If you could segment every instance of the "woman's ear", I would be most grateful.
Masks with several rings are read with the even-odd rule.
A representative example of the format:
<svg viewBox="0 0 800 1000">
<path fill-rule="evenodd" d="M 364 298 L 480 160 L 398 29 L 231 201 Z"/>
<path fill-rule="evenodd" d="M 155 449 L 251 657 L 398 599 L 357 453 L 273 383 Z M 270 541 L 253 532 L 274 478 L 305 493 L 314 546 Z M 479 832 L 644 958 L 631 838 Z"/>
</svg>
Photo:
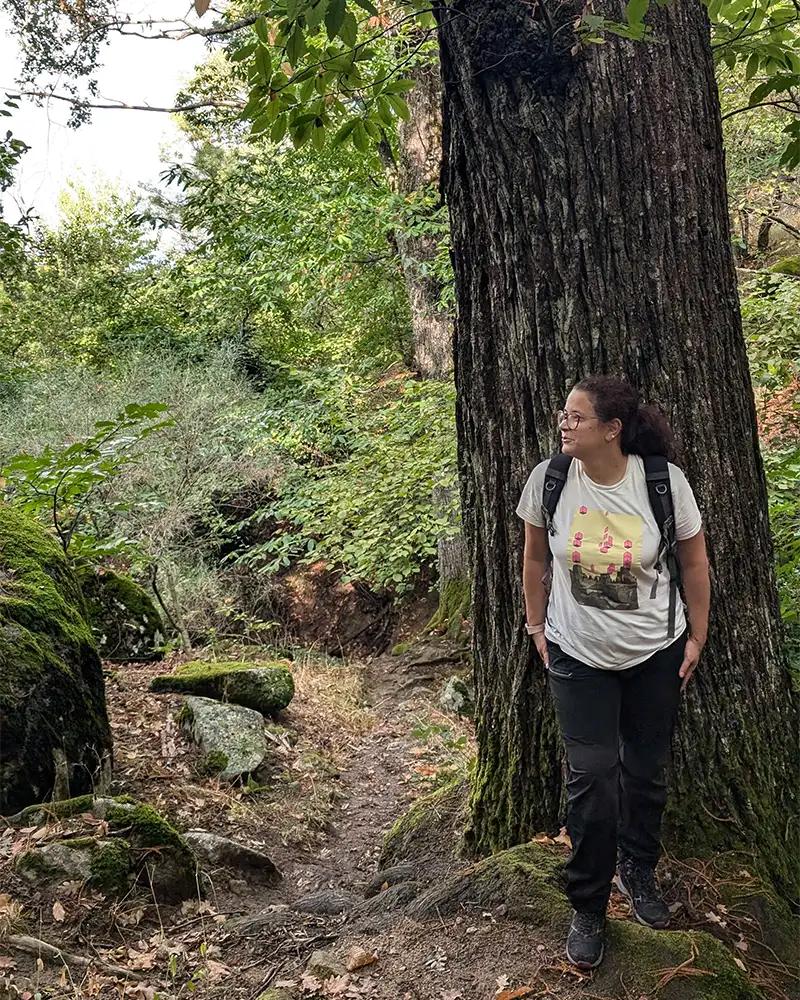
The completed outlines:
<svg viewBox="0 0 800 1000">
<path fill-rule="evenodd" d="M 622 422 L 617 418 L 615 418 L 607 423 L 607 428 L 608 428 L 605 436 L 607 441 L 612 441 L 620 436 L 622 429 Z"/>
</svg>

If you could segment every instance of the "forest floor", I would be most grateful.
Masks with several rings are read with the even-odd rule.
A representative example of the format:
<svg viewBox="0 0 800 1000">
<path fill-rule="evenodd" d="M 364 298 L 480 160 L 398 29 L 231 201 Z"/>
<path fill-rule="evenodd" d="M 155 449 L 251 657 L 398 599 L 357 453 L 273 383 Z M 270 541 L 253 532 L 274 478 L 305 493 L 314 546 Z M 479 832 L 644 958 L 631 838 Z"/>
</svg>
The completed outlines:
<svg viewBox="0 0 800 1000">
<path fill-rule="evenodd" d="M 622 982 L 611 985 L 573 971 L 563 960 L 563 930 L 544 931 L 507 918 L 503 907 L 488 911 L 466 906 L 457 914 L 421 922 L 377 910 L 359 920 L 334 910 L 338 891 L 361 898 L 377 871 L 385 834 L 417 797 L 463 775 L 475 750 L 472 722 L 442 713 L 438 706 L 441 685 L 457 665 L 458 651 L 444 640 L 417 637 L 408 652 L 349 662 L 310 653 L 293 661 L 297 695 L 278 720 L 262 784 L 236 787 L 203 775 L 199 752 L 174 721 L 182 696 L 149 693 L 149 680 L 172 664 L 133 664 L 108 670 L 107 691 L 115 744 L 114 792 L 153 804 L 183 830 L 199 828 L 220 833 L 266 852 L 281 874 L 264 885 L 236 870 L 212 870 L 197 898 L 169 907 L 140 889 L 117 901 L 70 882 L 53 888 L 24 883 L 3 860 L 0 832 L 0 943 L 3 919 L 23 919 L 28 932 L 65 950 L 131 970 L 127 980 L 98 966 L 82 968 L 0 948 L 0 998 L 134 997 L 143 1000 L 179 1000 L 192 996 L 221 1000 L 257 1000 L 270 986 L 287 998 L 341 997 L 353 1000 L 485 1000 L 524 997 L 647 1000 Z M 744 960 L 751 931 L 730 919 L 703 870 L 667 867 L 662 873 L 677 923 L 719 932 Z M 441 836 L 433 837 L 417 878 L 429 885 L 470 864 L 455 851 L 456 829 L 443 820 Z M 318 949 L 333 951 L 344 967 L 325 981 L 307 969 L 311 954 Z M 625 898 L 613 894 L 611 919 L 631 917 Z M 566 838 L 540 838 L 566 856 Z M 292 907 L 301 899 L 316 895 L 300 912 Z M 11 831 L 6 831 L 6 855 L 11 851 Z M 777 987 L 766 995 L 786 997 Z"/>
</svg>

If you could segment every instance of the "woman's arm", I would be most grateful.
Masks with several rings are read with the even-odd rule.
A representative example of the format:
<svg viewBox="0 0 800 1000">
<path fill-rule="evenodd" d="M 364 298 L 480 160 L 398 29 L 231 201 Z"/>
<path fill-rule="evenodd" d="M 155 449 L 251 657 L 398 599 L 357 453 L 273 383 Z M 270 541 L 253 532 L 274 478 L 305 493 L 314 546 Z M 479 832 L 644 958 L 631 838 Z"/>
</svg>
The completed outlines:
<svg viewBox="0 0 800 1000">
<path fill-rule="evenodd" d="M 546 528 L 537 527 L 526 521 L 523 570 L 523 588 L 525 600 L 527 624 L 534 626 L 545 622 L 547 602 L 547 592 L 543 583 L 547 568 L 549 547 Z M 533 636 L 538 651 L 547 665 L 548 660 L 544 633 Z"/>
<path fill-rule="evenodd" d="M 685 688 L 695 669 L 701 652 L 707 638 L 710 597 L 710 586 L 709 571 L 704 532 L 702 530 L 692 537 L 677 543 L 678 557 L 681 569 L 684 593 L 687 605 L 690 628 L 690 634 L 683 663 L 680 670 L 680 676 L 683 680 L 682 690 Z"/>
</svg>

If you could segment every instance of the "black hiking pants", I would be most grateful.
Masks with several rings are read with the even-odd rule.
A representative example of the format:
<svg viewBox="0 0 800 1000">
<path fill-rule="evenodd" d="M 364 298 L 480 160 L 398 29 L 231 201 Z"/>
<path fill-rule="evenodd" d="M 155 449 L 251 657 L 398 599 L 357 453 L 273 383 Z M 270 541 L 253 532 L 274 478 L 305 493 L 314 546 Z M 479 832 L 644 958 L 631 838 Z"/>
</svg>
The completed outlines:
<svg viewBox="0 0 800 1000">
<path fill-rule="evenodd" d="M 559 646 L 548 642 L 550 686 L 555 699 L 557 716 L 565 742 L 568 762 L 567 803 L 567 830 L 572 842 L 572 853 L 567 865 L 567 894 L 575 911 L 605 913 L 618 856 L 655 866 L 659 858 L 661 820 L 667 797 L 664 768 L 668 758 L 682 681 L 678 678 L 687 635 L 636 666 L 618 672 L 593 668 L 565 654 Z"/>
</svg>

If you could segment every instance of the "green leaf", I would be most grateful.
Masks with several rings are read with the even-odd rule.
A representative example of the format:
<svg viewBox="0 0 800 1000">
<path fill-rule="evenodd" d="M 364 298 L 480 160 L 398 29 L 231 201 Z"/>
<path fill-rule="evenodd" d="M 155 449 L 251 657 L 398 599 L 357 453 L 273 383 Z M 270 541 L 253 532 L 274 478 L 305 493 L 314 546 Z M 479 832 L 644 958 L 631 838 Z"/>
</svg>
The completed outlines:
<svg viewBox="0 0 800 1000">
<path fill-rule="evenodd" d="M 370 140 L 363 121 L 359 120 L 356 124 L 352 134 L 354 144 L 360 152 L 365 153 L 370 149 Z"/>
<path fill-rule="evenodd" d="M 309 124 L 304 124 L 293 131 L 291 131 L 292 127 L 290 123 L 291 138 L 295 147 L 299 148 L 307 141 L 311 134 L 313 125 Z"/>
<path fill-rule="evenodd" d="M 392 111 L 392 107 L 388 97 L 382 95 L 377 98 L 377 108 L 379 116 L 385 124 L 390 125 L 393 123 L 394 117 Z"/>
<path fill-rule="evenodd" d="M 265 84 L 269 83 L 272 75 L 272 59 L 270 51 L 264 46 L 260 45 L 257 49 L 255 55 L 255 63 L 259 76 L 259 80 Z"/>
<path fill-rule="evenodd" d="M 270 133 L 270 138 L 275 142 L 280 142 L 285 137 L 287 129 L 287 118 L 286 114 L 281 114 L 276 119 L 272 126 Z"/>
<path fill-rule="evenodd" d="M 245 45 L 240 48 L 233 54 L 228 56 L 229 61 L 232 62 L 238 63 L 250 58 L 258 47 L 256 41 Z"/>
<path fill-rule="evenodd" d="M 403 98 L 395 94 L 386 94 L 386 100 L 390 103 L 392 108 L 399 118 L 406 121 L 410 120 L 410 111 L 406 102 Z"/>
<path fill-rule="evenodd" d="M 383 89 L 384 93 L 389 94 L 398 94 L 405 93 L 414 88 L 415 84 L 413 80 L 405 79 L 397 79 L 388 81 Z"/>
<path fill-rule="evenodd" d="M 359 123 L 360 119 L 356 118 L 353 118 L 342 125 L 333 137 L 331 144 L 334 147 L 341 145 L 353 132 L 355 128 Z"/>
<path fill-rule="evenodd" d="M 356 4 L 364 10 L 371 14 L 373 16 L 379 16 L 379 11 L 370 0 L 355 0 Z"/>
<path fill-rule="evenodd" d="M 263 14 L 255 21 L 254 29 L 260 41 L 266 46 L 271 46 L 269 26 Z"/>
<path fill-rule="evenodd" d="M 268 129 L 271 123 L 271 119 L 268 114 L 264 114 L 255 119 L 251 125 L 250 134 L 255 135 L 262 133 Z"/>
<path fill-rule="evenodd" d="M 332 41 L 338 34 L 343 24 L 346 12 L 346 0 L 329 0 L 328 6 L 325 17 L 325 21 L 328 38 Z"/>
<path fill-rule="evenodd" d="M 354 60 L 352 55 L 346 56 L 339 56 L 325 61 L 325 66 L 329 69 L 345 73 L 351 72 L 354 64 Z"/>
<path fill-rule="evenodd" d="M 305 17 L 306 24 L 309 29 L 315 29 L 320 25 L 326 13 L 328 5 L 328 0 L 320 0 L 306 12 Z"/>
<path fill-rule="evenodd" d="M 760 58 L 757 52 L 753 52 L 749 58 L 746 66 L 745 75 L 745 80 L 749 80 L 757 73 L 760 63 Z"/>
<path fill-rule="evenodd" d="M 642 24 L 644 18 L 649 8 L 649 0 L 629 0 L 626 6 L 626 19 L 628 24 L 633 26 Z"/>
<path fill-rule="evenodd" d="M 353 48 L 356 44 L 358 33 L 358 23 L 352 11 L 346 11 L 342 25 L 339 30 L 339 35 L 344 43 L 350 48 Z"/>
<path fill-rule="evenodd" d="M 324 148 L 326 137 L 326 128 L 321 124 L 315 127 L 312 134 L 312 145 L 315 150 L 319 151 Z"/>
<path fill-rule="evenodd" d="M 306 44 L 305 35 L 302 28 L 298 22 L 295 26 L 289 38 L 286 49 L 289 61 L 293 67 L 297 66 L 301 59 L 306 49 Z"/>
</svg>

